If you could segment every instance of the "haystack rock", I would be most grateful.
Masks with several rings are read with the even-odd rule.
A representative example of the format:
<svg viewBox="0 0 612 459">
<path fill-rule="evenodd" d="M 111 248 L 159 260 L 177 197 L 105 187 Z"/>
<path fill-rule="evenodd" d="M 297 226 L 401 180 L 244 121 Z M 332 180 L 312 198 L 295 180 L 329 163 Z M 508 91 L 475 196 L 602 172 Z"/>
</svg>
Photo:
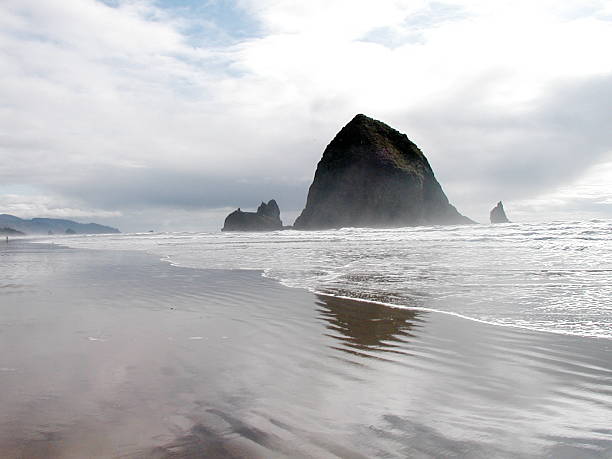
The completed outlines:
<svg viewBox="0 0 612 459">
<path fill-rule="evenodd" d="M 316 170 L 314 180 L 309 190 L 306 206 L 293 225 L 297 229 L 319 229 L 349 227 L 391 227 L 445 224 L 469 224 L 474 222 L 461 214 L 449 202 L 423 153 L 407 136 L 381 122 L 360 114 L 352 119 L 335 137 L 325 150 Z"/>
<path fill-rule="evenodd" d="M 490 212 L 490 221 L 492 224 L 499 223 L 508 223 L 510 222 L 505 213 L 503 205 L 501 201 L 499 201 L 496 206 Z"/>
<path fill-rule="evenodd" d="M 256 212 L 244 212 L 239 208 L 235 211 L 231 213 L 226 217 L 222 231 L 267 231 L 280 230 L 283 226 L 280 217 L 280 210 L 275 200 L 270 200 L 267 204 L 262 201 Z"/>
</svg>

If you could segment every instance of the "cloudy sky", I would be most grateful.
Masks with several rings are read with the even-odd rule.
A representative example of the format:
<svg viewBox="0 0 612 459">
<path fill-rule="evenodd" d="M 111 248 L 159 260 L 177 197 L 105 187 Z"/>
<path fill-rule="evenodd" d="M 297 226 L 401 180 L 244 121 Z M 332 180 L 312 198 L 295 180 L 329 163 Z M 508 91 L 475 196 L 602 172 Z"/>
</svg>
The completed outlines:
<svg viewBox="0 0 612 459">
<path fill-rule="evenodd" d="M 0 212 L 26 217 L 51 216 L 111 224 L 125 230 L 216 230 L 233 207 L 255 208 L 260 201 L 276 198 L 289 225 L 302 208 L 319 158 L 334 134 L 358 112 L 381 120 L 407 134 L 424 151 L 452 203 L 465 215 L 486 222 L 489 209 L 502 198 L 512 219 L 525 220 L 612 218 L 612 0 L 465 0 L 436 2 L 413 0 L 1 0 L 0 11 Z"/>
</svg>

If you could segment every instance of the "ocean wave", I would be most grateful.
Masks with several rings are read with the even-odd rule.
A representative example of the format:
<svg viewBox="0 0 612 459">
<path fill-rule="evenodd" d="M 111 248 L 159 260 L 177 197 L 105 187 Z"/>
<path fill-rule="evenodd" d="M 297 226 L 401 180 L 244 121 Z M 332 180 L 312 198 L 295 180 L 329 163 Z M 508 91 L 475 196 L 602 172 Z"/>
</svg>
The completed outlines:
<svg viewBox="0 0 612 459">
<path fill-rule="evenodd" d="M 603 219 L 579 222 L 528 223 L 522 224 L 418 227 L 387 229 L 347 228 L 329 231 L 280 231 L 267 233 L 147 233 L 86 236 L 67 236 L 45 239 L 74 247 L 97 249 L 146 250 L 178 266 L 211 269 L 256 269 L 287 286 L 307 289 L 315 292 L 383 303 L 398 307 L 420 308 L 499 325 L 578 335 L 612 338 L 612 314 L 608 305 L 612 294 L 612 283 L 609 275 L 612 268 L 611 222 Z"/>
</svg>

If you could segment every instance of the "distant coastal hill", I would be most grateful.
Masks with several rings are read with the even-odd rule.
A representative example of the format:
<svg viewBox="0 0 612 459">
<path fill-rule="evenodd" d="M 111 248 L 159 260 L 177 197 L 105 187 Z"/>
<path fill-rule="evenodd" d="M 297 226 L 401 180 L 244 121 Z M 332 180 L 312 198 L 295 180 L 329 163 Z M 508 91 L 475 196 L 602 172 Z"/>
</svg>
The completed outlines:
<svg viewBox="0 0 612 459">
<path fill-rule="evenodd" d="M 74 221 L 62 219 L 43 218 L 23 219 L 12 215 L 4 214 L 0 214 L 0 228 L 8 228 L 26 234 L 96 234 L 121 233 L 118 229 L 94 223 L 79 223 Z"/>
<path fill-rule="evenodd" d="M 21 232 L 8 227 L 3 227 L 1 228 L 0 229 L 0 235 L 5 236 L 16 236 L 23 235 L 25 234 Z"/>
</svg>

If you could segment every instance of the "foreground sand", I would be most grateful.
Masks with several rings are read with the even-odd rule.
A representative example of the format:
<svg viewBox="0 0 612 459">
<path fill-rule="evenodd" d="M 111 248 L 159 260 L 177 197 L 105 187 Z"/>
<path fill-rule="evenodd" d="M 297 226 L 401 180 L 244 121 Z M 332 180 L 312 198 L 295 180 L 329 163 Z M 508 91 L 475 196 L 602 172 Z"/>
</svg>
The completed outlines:
<svg viewBox="0 0 612 459">
<path fill-rule="evenodd" d="M 612 457 L 612 340 L 573 337 L 491 326 L 442 314 L 410 311 L 321 296 L 282 286 L 254 271 L 209 271 L 174 267 L 143 253 L 75 250 L 16 242 L 0 248 L 0 458 L 190 457 L 298 458 L 423 457 Z"/>
</svg>

